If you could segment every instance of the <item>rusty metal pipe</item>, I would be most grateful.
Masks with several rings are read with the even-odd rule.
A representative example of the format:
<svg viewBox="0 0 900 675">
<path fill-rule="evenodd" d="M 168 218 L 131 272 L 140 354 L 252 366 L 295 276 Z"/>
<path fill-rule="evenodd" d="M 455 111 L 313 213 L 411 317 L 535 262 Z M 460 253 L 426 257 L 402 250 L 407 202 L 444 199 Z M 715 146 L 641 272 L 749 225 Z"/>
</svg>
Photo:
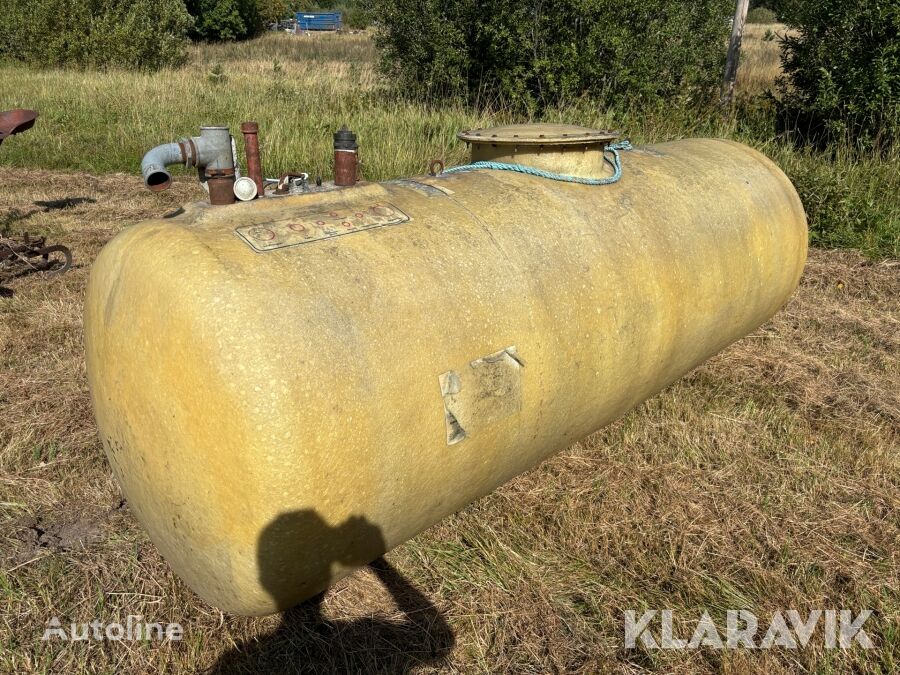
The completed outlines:
<svg viewBox="0 0 900 675">
<path fill-rule="evenodd" d="M 257 187 L 257 196 L 264 196 L 264 186 L 259 147 L 258 132 L 258 123 L 254 121 L 246 121 L 241 124 L 241 129 L 244 139 L 248 175 L 255 183 Z"/>
<path fill-rule="evenodd" d="M 226 205 L 235 203 L 237 197 L 234 193 L 235 175 L 235 170 L 233 169 L 206 169 L 206 175 L 210 201 L 211 205 Z"/>
<path fill-rule="evenodd" d="M 334 183 L 338 186 L 351 186 L 357 182 L 358 174 L 357 136 L 345 126 L 334 134 Z"/>
</svg>

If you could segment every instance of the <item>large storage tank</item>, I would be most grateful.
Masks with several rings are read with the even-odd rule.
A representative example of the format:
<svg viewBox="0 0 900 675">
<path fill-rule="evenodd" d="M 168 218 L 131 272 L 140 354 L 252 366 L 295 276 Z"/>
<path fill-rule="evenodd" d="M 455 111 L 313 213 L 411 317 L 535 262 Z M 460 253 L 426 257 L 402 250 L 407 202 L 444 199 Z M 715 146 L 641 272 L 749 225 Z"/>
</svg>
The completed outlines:
<svg viewBox="0 0 900 675">
<path fill-rule="evenodd" d="M 795 290 L 805 262 L 807 234 L 804 212 L 792 184 L 772 162 L 747 146 L 720 140 L 686 140 L 636 149 L 624 155 L 624 176 L 613 185 L 583 185 L 508 171 L 474 170 L 217 207 L 194 203 L 174 217 L 145 222 L 125 230 L 104 248 L 92 270 L 85 315 L 87 365 L 97 418 L 110 462 L 136 515 L 173 568 L 208 602 L 232 613 L 264 614 L 291 606 L 568 445 L 607 424 L 771 317 Z M 587 129 L 546 127 L 478 131 L 466 136 L 482 159 L 518 161 L 556 171 L 571 161 L 573 175 L 603 163 Z"/>
</svg>

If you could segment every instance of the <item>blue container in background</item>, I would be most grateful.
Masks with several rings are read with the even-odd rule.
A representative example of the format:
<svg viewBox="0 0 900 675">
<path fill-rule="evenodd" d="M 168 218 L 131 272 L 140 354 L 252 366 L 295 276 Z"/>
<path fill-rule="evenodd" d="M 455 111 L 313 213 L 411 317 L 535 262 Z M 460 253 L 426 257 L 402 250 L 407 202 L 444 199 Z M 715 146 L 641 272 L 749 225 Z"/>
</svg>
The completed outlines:
<svg viewBox="0 0 900 675">
<path fill-rule="evenodd" d="M 296 15 L 297 27 L 297 31 L 336 31 L 342 29 L 342 12 L 327 13 L 297 12 Z"/>
</svg>

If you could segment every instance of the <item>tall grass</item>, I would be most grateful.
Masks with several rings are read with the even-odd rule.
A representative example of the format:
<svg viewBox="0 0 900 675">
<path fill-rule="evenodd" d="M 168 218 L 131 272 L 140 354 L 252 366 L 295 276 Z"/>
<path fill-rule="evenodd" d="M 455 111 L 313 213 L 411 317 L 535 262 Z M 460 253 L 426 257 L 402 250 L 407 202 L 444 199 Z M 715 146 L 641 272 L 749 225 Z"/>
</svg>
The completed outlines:
<svg viewBox="0 0 900 675">
<path fill-rule="evenodd" d="M 461 128 L 519 121 L 504 110 L 477 111 L 459 105 L 414 103 L 396 95 L 376 72 L 376 53 L 368 35 L 328 35 L 298 36 L 271 34 L 247 43 L 194 46 L 189 66 L 152 75 L 128 72 L 78 72 L 28 69 L 20 65 L 0 64 L 0 108 L 33 107 L 42 113 L 35 130 L 6 142 L 0 149 L 0 162 L 8 165 L 91 172 L 137 172 L 142 154 L 153 145 L 195 133 L 202 124 L 226 124 L 235 129 L 243 119 L 260 122 L 264 170 L 270 177 L 293 170 L 328 176 L 331 163 L 331 133 L 345 123 L 359 134 L 365 179 L 376 180 L 424 173 L 430 159 L 441 157 L 449 164 L 464 162 L 467 150 L 454 136 Z M 693 136 L 729 137 L 752 144 L 774 158 L 797 184 L 811 219 L 812 243 L 824 246 L 855 247 L 872 256 L 900 256 L 900 185 L 898 155 L 878 159 L 841 151 L 825 156 L 792 148 L 775 137 L 772 112 L 759 100 L 778 74 L 777 41 L 766 39 L 767 31 L 778 32 L 779 26 L 749 26 L 739 88 L 741 107 L 731 118 L 669 109 L 656 110 L 598 109 L 581 100 L 545 114 L 544 120 L 622 129 L 635 142 L 644 143 Z"/>
<path fill-rule="evenodd" d="M 761 94 L 772 88 L 775 80 L 781 73 L 780 52 L 778 38 L 785 35 L 787 28 L 781 24 L 747 24 L 743 37 L 737 83 L 738 90 L 742 96 L 753 96 Z"/>
</svg>

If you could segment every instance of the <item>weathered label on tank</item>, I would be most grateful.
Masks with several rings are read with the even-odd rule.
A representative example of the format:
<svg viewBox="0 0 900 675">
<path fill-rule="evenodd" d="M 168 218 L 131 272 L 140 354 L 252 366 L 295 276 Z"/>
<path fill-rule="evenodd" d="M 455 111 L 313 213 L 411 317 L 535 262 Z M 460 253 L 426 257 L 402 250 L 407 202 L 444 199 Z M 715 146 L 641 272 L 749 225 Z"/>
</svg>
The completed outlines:
<svg viewBox="0 0 900 675">
<path fill-rule="evenodd" d="M 453 445 L 493 423 L 519 412 L 522 404 L 521 379 L 521 370 L 524 364 L 513 345 L 503 350 L 472 361 L 465 368 L 445 372 L 439 376 L 439 380 L 444 403 L 448 445 Z"/>
<path fill-rule="evenodd" d="M 410 179 L 395 179 L 397 180 L 388 181 L 387 184 L 396 185 L 409 188 L 421 193 L 429 197 L 445 197 L 454 193 L 446 188 L 423 182 Z"/>
<path fill-rule="evenodd" d="M 236 228 L 235 233 L 257 252 L 263 252 L 313 242 L 380 227 L 408 222 L 410 218 L 394 205 L 384 202 L 376 202 L 368 205 L 356 205 L 351 208 L 335 207 L 327 210 L 317 207 L 300 210 L 289 219 L 285 218 Z"/>
</svg>

